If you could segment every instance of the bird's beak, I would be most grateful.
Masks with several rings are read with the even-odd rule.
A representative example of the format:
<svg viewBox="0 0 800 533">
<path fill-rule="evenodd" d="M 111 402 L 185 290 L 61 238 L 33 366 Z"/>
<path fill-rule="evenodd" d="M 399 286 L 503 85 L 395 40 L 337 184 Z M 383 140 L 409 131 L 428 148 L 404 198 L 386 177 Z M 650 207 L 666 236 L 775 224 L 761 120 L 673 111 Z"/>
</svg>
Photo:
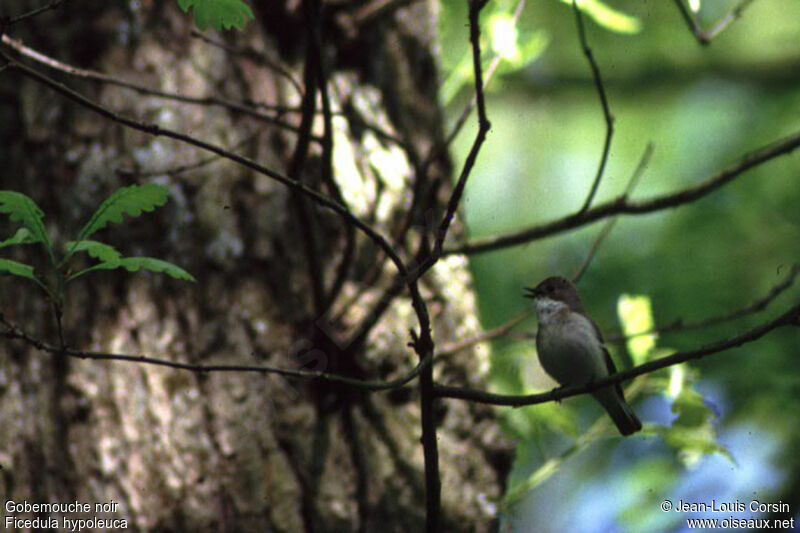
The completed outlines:
<svg viewBox="0 0 800 533">
<path fill-rule="evenodd" d="M 525 287 L 524 290 L 527 291 L 522 297 L 534 299 L 542 294 L 540 292 L 537 288 L 528 287 Z"/>
</svg>

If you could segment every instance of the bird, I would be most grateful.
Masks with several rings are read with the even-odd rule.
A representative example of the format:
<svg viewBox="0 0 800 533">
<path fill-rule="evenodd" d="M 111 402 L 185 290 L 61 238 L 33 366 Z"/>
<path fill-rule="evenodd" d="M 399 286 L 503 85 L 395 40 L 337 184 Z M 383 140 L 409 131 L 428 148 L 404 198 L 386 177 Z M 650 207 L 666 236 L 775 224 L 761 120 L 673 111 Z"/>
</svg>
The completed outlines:
<svg viewBox="0 0 800 533">
<path fill-rule="evenodd" d="M 525 297 L 533 299 L 539 322 L 536 344 L 539 359 L 544 370 L 562 386 L 586 385 L 616 372 L 615 366 L 606 348 L 599 327 L 587 316 L 575 285 L 565 277 L 551 276 L 534 287 L 525 287 Z M 625 399 L 620 383 L 592 392 L 593 397 L 601 404 L 623 436 L 628 436 L 642 429 L 642 423 Z"/>
</svg>

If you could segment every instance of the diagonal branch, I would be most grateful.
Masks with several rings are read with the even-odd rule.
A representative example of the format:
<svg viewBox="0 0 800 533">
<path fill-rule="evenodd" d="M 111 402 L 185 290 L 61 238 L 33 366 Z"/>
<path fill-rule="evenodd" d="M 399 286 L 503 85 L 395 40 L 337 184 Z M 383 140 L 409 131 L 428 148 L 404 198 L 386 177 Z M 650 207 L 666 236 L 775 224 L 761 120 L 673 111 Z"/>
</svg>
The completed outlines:
<svg viewBox="0 0 800 533">
<path fill-rule="evenodd" d="M 475 240 L 462 246 L 444 250 L 444 254 L 472 254 L 495 250 L 530 242 L 578 228 L 618 214 L 644 214 L 664 210 L 693 202 L 728 184 L 747 171 L 779 156 L 791 153 L 800 145 L 800 131 L 763 147 L 743 157 L 735 163 L 695 185 L 675 192 L 638 201 L 630 201 L 625 194 L 592 208 L 581 214 L 573 214 L 548 222 L 510 233 Z"/>
<path fill-rule="evenodd" d="M 609 336 L 608 342 L 616 342 L 644 335 L 702 328 L 730 321 L 765 310 L 770 303 L 786 290 L 791 287 L 800 272 L 800 263 L 792 266 L 786 277 L 774 286 L 767 295 L 746 306 L 724 314 L 694 321 L 686 321 L 678 319 L 670 323 L 646 331 L 642 331 L 627 335 L 620 334 Z"/>
<path fill-rule="evenodd" d="M 54 0 L 43 6 L 34 9 L 28 12 L 9 19 L 8 18 L 7 25 L 10 26 L 19 23 L 23 21 L 37 16 L 44 12 L 56 9 L 67 0 Z"/>
<path fill-rule="evenodd" d="M 264 54 L 251 47 L 247 47 L 239 48 L 211 38 L 202 33 L 196 29 L 192 29 L 190 35 L 210 45 L 221 49 L 231 54 L 240 56 L 265 66 L 284 77 L 300 95 L 304 94 L 302 87 L 289 70 L 280 65 L 278 62 L 272 60 Z"/>
<path fill-rule="evenodd" d="M 605 90 L 600 71 L 586 37 L 582 13 L 577 4 L 577 0 L 572 0 L 572 7 L 575 14 L 578 36 L 582 50 L 590 66 L 596 90 L 600 99 L 604 117 L 606 129 L 603 149 L 597 171 L 592 185 L 584 203 L 577 214 L 582 214 L 588 210 L 598 189 L 603 176 L 609 155 L 611 142 L 614 131 L 614 119 L 611 114 Z"/>
<path fill-rule="evenodd" d="M 690 31 L 701 45 L 709 45 L 714 37 L 720 33 L 728 26 L 742 15 L 744 11 L 754 0 L 742 0 L 724 17 L 713 27 L 709 30 L 703 30 L 699 25 L 696 19 L 692 16 L 682 0 L 673 0 Z"/>
<path fill-rule="evenodd" d="M 300 133 L 301 129 L 274 116 L 258 111 L 256 107 L 271 109 L 271 107 L 263 104 L 248 104 L 215 96 L 201 97 L 194 97 L 160 90 L 127 81 L 96 71 L 78 68 L 48 56 L 36 50 L 26 46 L 19 40 L 13 39 L 6 35 L 2 35 L 2 43 L 23 56 L 33 60 L 57 71 L 79 78 L 115 86 L 134 91 L 144 95 L 167 99 L 187 104 L 206 106 L 219 106 L 268 123 L 295 133 Z M 310 139 L 317 143 L 321 142 L 320 137 L 311 135 Z"/>
<path fill-rule="evenodd" d="M 618 220 L 618 217 L 612 217 L 606 222 L 593 243 L 583 262 L 571 277 L 571 279 L 576 285 L 587 270 L 600 247 Z M 653 149 L 652 143 L 648 143 L 643 154 L 626 187 L 624 193 L 626 197 L 632 193 L 647 166 L 652 155 Z"/>
<path fill-rule="evenodd" d="M 474 94 L 462 111 L 451 130 L 444 140 L 444 141 L 431 148 L 428 155 L 424 161 L 421 167 L 426 168 L 450 146 L 460 132 L 477 103 L 477 94 Z M 501 62 L 503 58 L 500 54 L 496 54 L 490 63 L 486 71 L 483 82 L 483 89 L 485 90 Z M 526 0 L 519 0 L 512 15 L 513 23 L 517 24 L 526 4 Z"/>
<path fill-rule="evenodd" d="M 442 253 L 443 244 L 456 211 L 460 203 L 466 183 L 471 173 L 481 147 L 491 126 L 486 114 L 483 86 L 483 79 L 481 61 L 479 15 L 488 0 L 470 0 L 469 15 L 470 39 L 472 46 L 473 65 L 475 90 L 475 99 L 477 104 L 478 122 L 478 131 L 463 166 L 462 170 L 448 202 L 447 210 L 438 230 L 431 259 L 427 262 L 430 266 L 438 260 Z M 420 275 L 429 267 L 422 267 Z"/>
<path fill-rule="evenodd" d="M 438 363 L 441 359 L 480 343 L 504 336 L 512 330 L 517 325 L 527 318 L 531 316 L 534 311 L 528 310 L 519 314 L 498 327 L 482 332 L 472 337 L 444 345 L 437 351 L 435 361 Z"/>
</svg>

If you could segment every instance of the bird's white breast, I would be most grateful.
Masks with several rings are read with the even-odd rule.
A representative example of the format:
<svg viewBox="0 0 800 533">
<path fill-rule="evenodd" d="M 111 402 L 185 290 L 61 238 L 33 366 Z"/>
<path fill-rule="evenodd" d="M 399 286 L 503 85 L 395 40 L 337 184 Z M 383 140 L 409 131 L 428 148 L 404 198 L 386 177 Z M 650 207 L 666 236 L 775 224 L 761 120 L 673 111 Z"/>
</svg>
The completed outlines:
<svg viewBox="0 0 800 533">
<path fill-rule="evenodd" d="M 563 385 L 582 384 L 608 375 L 604 349 L 591 322 L 582 314 L 571 312 L 566 303 L 546 298 L 536 298 L 536 308 L 539 319 L 539 332 L 537 336 L 537 350 L 540 361 L 546 372 Z"/>
</svg>

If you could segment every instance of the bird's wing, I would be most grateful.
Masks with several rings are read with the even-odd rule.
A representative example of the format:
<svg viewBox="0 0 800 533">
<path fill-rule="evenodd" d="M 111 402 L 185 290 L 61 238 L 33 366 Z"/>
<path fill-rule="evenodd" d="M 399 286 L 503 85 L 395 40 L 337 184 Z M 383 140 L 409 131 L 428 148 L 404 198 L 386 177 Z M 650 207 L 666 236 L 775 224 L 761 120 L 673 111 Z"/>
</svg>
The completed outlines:
<svg viewBox="0 0 800 533">
<path fill-rule="evenodd" d="M 609 375 L 617 372 L 616 368 L 614 363 L 607 349 L 604 345 L 603 337 L 598 327 L 595 322 L 590 319 L 590 322 L 600 343 L 604 353 L 604 358 L 605 362 Z M 624 401 L 624 396 L 622 388 L 620 383 L 615 383 L 614 388 L 618 393 Z"/>
<path fill-rule="evenodd" d="M 617 371 L 614 363 L 607 349 L 603 345 L 602 347 L 605 361 L 609 374 L 613 374 Z M 614 385 L 615 390 L 619 393 L 620 397 L 624 400 L 624 396 L 622 388 L 619 382 Z"/>
</svg>

